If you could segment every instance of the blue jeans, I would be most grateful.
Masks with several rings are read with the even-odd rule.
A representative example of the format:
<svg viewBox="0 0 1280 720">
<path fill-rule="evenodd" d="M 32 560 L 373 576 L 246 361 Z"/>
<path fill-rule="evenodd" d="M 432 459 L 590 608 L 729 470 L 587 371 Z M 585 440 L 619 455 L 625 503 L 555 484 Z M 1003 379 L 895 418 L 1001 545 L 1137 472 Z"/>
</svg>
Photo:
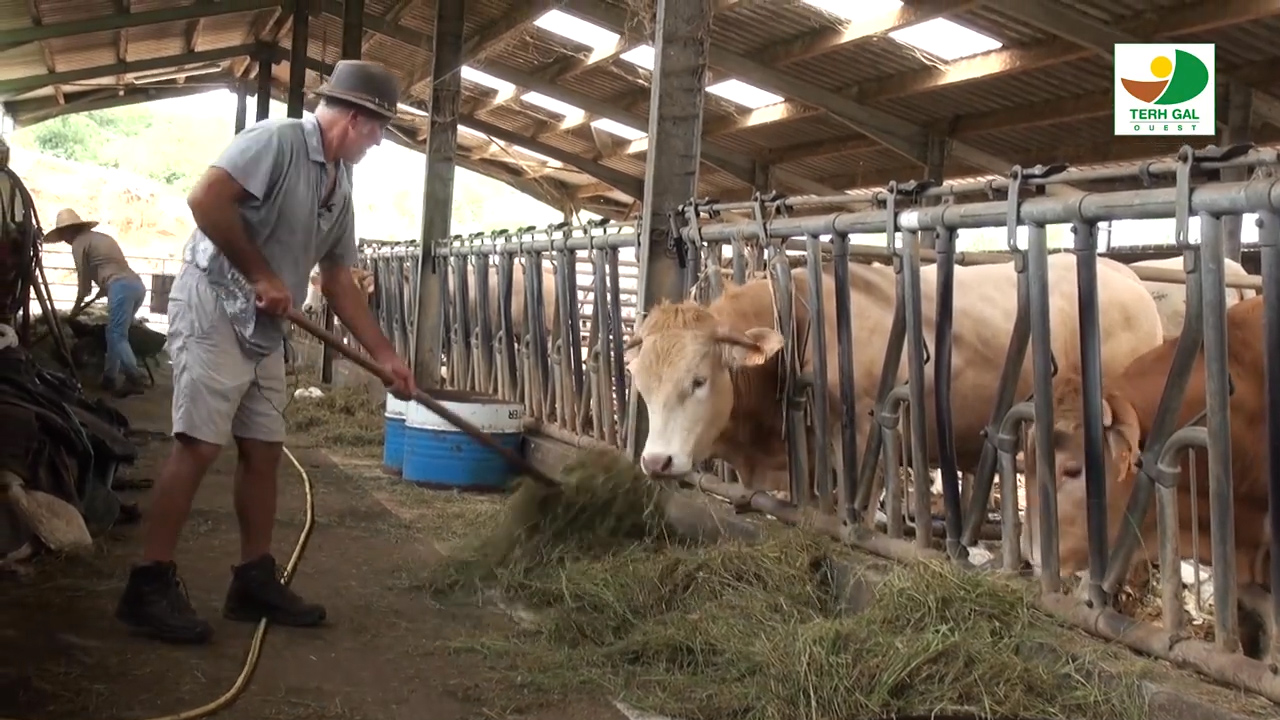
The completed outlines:
<svg viewBox="0 0 1280 720">
<path fill-rule="evenodd" d="M 137 360 L 129 342 L 129 330 L 145 296 L 146 289 L 140 279 L 129 277 L 121 277 L 109 282 L 107 287 L 108 305 L 108 322 L 106 330 L 106 354 L 103 374 L 104 378 L 116 379 L 122 369 L 128 377 L 137 377 L 140 373 Z"/>
</svg>

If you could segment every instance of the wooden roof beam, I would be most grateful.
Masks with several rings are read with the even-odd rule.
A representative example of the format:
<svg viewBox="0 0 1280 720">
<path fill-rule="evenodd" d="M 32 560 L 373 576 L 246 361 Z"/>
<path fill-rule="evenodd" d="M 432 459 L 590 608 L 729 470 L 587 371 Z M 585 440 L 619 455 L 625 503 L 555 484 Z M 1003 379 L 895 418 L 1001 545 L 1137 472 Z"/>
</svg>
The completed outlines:
<svg viewBox="0 0 1280 720">
<path fill-rule="evenodd" d="M 733 74 L 742 80 L 779 94 L 819 107 L 884 145 L 922 166 L 926 163 L 928 133 L 926 129 L 893 115 L 850 100 L 817 85 L 760 64 L 748 58 L 712 45 L 709 54 L 710 64 Z M 626 24 L 626 11 L 615 6 L 604 5 L 596 0 L 566 0 L 567 4 L 590 16 L 593 21 L 615 31 Z M 1014 163 L 960 142 L 952 142 L 950 152 L 955 156 L 1002 174 L 1007 173 Z M 1068 187 L 1058 187 L 1053 192 L 1064 194 L 1078 192 Z"/>
<path fill-rule="evenodd" d="M 128 5 L 116 4 L 117 12 L 84 20 L 37 25 L 0 31 L 0 52 L 37 41 L 123 30 L 149 25 L 198 19 L 259 10 L 280 6 L 280 0 L 201 0 L 191 5 L 134 13 L 128 12 Z"/>
<path fill-rule="evenodd" d="M 1112 58 L 1114 44 L 1141 42 L 1140 38 L 1098 22 L 1070 8 L 1041 0 L 990 0 L 994 5 L 1004 12 L 1062 37 L 1081 44 L 1108 58 Z M 1265 103 L 1259 110 L 1264 113 L 1274 108 Z M 1280 116 L 1265 118 L 1272 123 L 1280 122 Z M 1255 89 L 1254 96 L 1266 94 Z M 1230 78 L 1230 73 L 1224 73 L 1225 77 Z"/>
<path fill-rule="evenodd" d="M 983 4 L 984 0 L 918 0 L 875 16 L 852 21 L 840 27 L 825 27 L 769 46 L 752 55 L 763 65 L 776 65 L 789 63 L 821 55 L 868 38 L 877 37 L 902 28 L 955 13 L 966 11 Z"/>
<path fill-rule="evenodd" d="M 482 60 L 485 56 L 523 32 L 536 20 L 555 6 L 559 0 L 527 0 L 524 4 L 503 15 L 487 26 L 474 36 L 464 42 L 462 54 L 462 65 Z M 428 58 L 409 78 L 404 85 L 404 93 L 409 96 L 419 84 L 430 81 L 432 70 L 432 59 Z M 325 0 L 327 6 L 333 0 Z M 423 47 L 428 53 L 430 48 Z"/>
<path fill-rule="evenodd" d="M 839 93 L 863 102 L 874 102 L 1022 72 L 1027 72 L 1092 56 L 1097 52 L 1094 48 L 1081 46 L 1071 40 L 1057 39 L 1031 46 L 1007 48 L 958 60 L 941 67 L 908 72 L 843 88 Z M 1207 0 L 1201 4 L 1144 13 L 1118 24 L 1118 31 L 1144 42 L 1170 39 L 1280 15 L 1280 0 Z"/>
<path fill-rule="evenodd" d="M 1051 146 L 1029 149 L 1023 154 L 1028 165 L 1067 162 L 1076 167 L 1112 163 L 1134 162 L 1150 158 L 1173 157 L 1182 142 L 1176 138 L 1156 140 L 1148 137 L 1119 137 L 1114 140 L 1069 147 Z M 922 177 L 921 169 L 905 166 L 900 167 L 872 169 L 862 172 L 822 178 L 822 182 L 849 190 L 881 187 L 894 180 L 901 182 Z M 964 178 L 991 174 L 984 169 L 967 162 L 960 161 L 947 164 L 946 176 L 960 181 Z M 1280 127 L 1268 126 L 1255 135 L 1254 142 L 1258 144 L 1280 144 Z"/>
</svg>

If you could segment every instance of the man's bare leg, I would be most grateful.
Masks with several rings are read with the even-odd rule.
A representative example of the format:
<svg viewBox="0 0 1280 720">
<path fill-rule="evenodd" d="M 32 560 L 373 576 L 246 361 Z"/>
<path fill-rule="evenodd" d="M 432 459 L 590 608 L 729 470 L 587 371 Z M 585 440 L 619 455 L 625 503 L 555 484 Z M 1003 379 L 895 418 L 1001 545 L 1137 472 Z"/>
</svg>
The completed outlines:
<svg viewBox="0 0 1280 720">
<path fill-rule="evenodd" d="M 235 481 L 235 506 L 241 534 L 241 564 L 233 569 L 233 578 L 223 610 L 224 617 L 237 621 L 256 622 L 264 617 L 276 624 L 301 627 L 318 625 L 325 620 L 326 612 L 323 606 L 306 602 L 281 583 L 274 558 L 270 553 L 277 503 L 277 482 L 282 443 L 236 437 L 239 455 Z"/>
<path fill-rule="evenodd" d="M 172 562 L 182 529 L 187 521 L 195 495 L 204 476 L 221 451 L 221 446 L 201 441 L 186 435 L 179 434 L 174 437 L 172 450 L 162 469 L 159 479 L 152 491 L 152 499 L 144 521 L 144 538 L 143 563 Z"/>
<path fill-rule="evenodd" d="M 184 434 L 176 434 L 170 455 L 152 492 L 152 501 L 144 517 L 144 546 L 142 563 L 132 569 L 124 592 L 117 607 L 116 617 L 135 630 L 168 642 L 191 644 L 208 642 L 212 636 L 212 627 L 196 615 L 177 576 L 176 566 L 173 560 L 182 529 L 189 515 L 194 497 L 205 474 L 222 449 L 219 445 L 201 441 Z"/>
</svg>

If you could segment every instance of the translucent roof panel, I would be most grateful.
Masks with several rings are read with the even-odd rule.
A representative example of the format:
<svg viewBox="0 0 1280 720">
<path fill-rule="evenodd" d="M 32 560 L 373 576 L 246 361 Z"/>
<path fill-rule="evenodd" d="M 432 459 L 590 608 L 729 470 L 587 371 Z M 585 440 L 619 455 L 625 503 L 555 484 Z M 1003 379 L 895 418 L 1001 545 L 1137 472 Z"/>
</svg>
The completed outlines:
<svg viewBox="0 0 1280 720">
<path fill-rule="evenodd" d="M 536 26 L 575 42 L 586 45 L 594 50 L 613 46 L 621 38 L 618 34 L 585 20 L 553 8 L 533 22 Z"/>
<path fill-rule="evenodd" d="M 621 59 L 648 70 L 652 71 L 655 64 L 655 49 L 650 45 L 643 45 L 632 49 L 620 55 Z"/>
<path fill-rule="evenodd" d="M 935 19 L 913 25 L 888 33 L 891 38 L 947 61 L 952 61 L 974 55 L 992 51 L 1002 47 L 1002 43 L 988 36 L 960 25 L 944 18 Z"/>
<path fill-rule="evenodd" d="M 502 94 L 509 93 L 515 90 L 515 85 L 468 66 L 462 66 L 461 73 L 463 79 L 492 88 Z"/>
<path fill-rule="evenodd" d="M 706 91 L 743 106 L 754 109 L 783 102 L 783 97 L 756 87 L 736 79 L 729 79 L 707 87 Z"/>
<path fill-rule="evenodd" d="M 632 141 L 645 137 L 647 133 L 606 118 L 602 118 L 596 120 L 591 123 L 592 126 Z"/>
<path fill-rule="evenodd" d="M 577 107 L 536 92 L 530 92 L 520 96 L 520 100 L 540 107 L 562 116 L 566 119 L 576 119 L 584 116 L 584 111 Z"/>
</svg>

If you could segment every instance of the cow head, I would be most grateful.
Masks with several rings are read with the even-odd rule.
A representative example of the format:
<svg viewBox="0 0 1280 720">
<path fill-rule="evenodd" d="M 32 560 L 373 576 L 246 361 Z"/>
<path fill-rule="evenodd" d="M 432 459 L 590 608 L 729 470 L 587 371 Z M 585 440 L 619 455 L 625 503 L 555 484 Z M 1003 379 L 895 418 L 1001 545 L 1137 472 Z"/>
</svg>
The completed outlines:
<svg viewBox="0 0 1280 720">
<path fill-rule="evenodd" d="M 1065 577 L 1088 568 L 1088 546 L 1082 379 L 1073 373 L 1055 378 L 1054 397 L 1053 467 L 1056 480 L 1059 530 L 1060 573 Z M 1140 449 L 1141 432 L 1137 413 L 1132 403 L 1116 392 L 1104 389 L 1102 409 L 1108 528 L 1108 537 L 1113 538 L 1120 524 L 1137 474 L 1135 465 Z M 1027 515 L 1021 536 L 1022 551 L 1038 575 L 1041 568 L 1039 488 L 1034 426 L 1029 426 L 1025 452 L 1026 492 Z"/>
<path fill-rule="evenodd" d="M 305 314 L 314 315 L 318 313 L 321 306 L 322 298 L 321 277 L 317 267 L 310 275 L 307 295 L 301 309 Z M 369 298 L 373 295 L 375 288 L 375 276 L 371 271 L 357 267 L 350 267 L 350 271 L 353 282 Z"/>
<path fill-rule="evenodd" d="M 690 301 L 677 304 L 664 303 L 652 309 L 627 347 L 625 360 L 635 388 L 647 407 L 649 426 L 640 464 L 646 475 L 681 475 L 689 472 L 695 464 L 707 458 L 713 443 L 728 425 L 734 401 L 734 373 L 763 364 L 783 346 L 781 334 L 770 328 L 753 328 L 743 332 L 730 329 L 707 309 Z"/>
</svg>

